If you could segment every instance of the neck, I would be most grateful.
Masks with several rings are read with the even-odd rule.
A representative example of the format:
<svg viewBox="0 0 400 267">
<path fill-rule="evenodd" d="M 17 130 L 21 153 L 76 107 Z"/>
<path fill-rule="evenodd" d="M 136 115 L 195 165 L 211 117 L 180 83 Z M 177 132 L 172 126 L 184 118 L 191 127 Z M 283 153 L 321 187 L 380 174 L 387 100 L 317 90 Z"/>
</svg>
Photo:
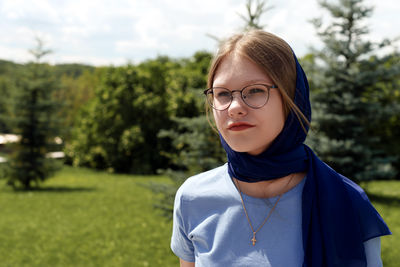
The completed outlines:
<svg viewBox="0 0 400 267">
<path fill-rule="evenodd" d="M 300 173 L 294 173 L 284 177 L 272 180 L 256 182 L 254 183 L 249 183 L 241 181 L 235 178 L 233 180 L 237 188 L 240 188 L 241 192 L 249 196 L 259 198 L 268 198 L 275 197 L 279 195 L 283 194 L 290 190 L 302 181 L 306 174 L 306 173 L 302 172 Z"/>
</svg>

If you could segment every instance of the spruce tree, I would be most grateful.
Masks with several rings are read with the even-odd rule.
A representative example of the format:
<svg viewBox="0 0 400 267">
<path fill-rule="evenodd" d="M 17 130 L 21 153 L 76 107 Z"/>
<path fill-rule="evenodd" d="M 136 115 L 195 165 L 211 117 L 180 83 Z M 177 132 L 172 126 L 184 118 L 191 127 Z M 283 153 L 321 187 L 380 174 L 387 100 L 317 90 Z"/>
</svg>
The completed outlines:
<svg viewBox="0 0 400 267">
<path fill-rule="evenodd" d="M 384 56 L 378 56 L 379 50 L 390 45 L 390 41 L 386 40 L 376 44 L 365 39 L 369 31 L 365 20 L 371 16 L 373 8 L 365 5 L 363 0 L 341 0 L 336 4 L 319 1 L 320 6 L 330 14 L 330 24 L 325 27 L 322 19 L 314 19 L 313 22 L 322 41 L 324 46 L 320 51 L 315 51 L 319 69 L 318 76 L 312 78 L 318 93 L 314 98 L 315 112 L 314 120 L 318 131 L 318 146 L 314 148 L 324 160 L 335 169 L 346 176 L 356 181 L 378 179 L 393 178 L 395 174 L 391 165 L 394 158 L 382 151 L 381 139 L 374 129 L 379 126 L 381 121 L 386 120 L 394 109 L 388 108 L 389 103 L 384 103 L 380 100 L 385 97 L 384 84 L 392 81 L 399 72 L 399 68 L 383 65 L 390 55 Z"/>
<path fill-rule="evenodd" d="M 244 15 L 240 13 L 237 13 L 240 18 L 244 21 L 244 25 L 240 28 L 240 31 L 248 31 L 254 29 L 263 29 L 267 26 L 266 25 L 262 25 L 260 21 L 263 14 L 272 9 L 273 9 L 273 6 L 268 7 L 267 4 L 266 6 L 267 2 L 266 0 L 246 0 L 246 14 Z M 222 42 L 222 39 L 214 35 L 210 34 L 205 34 L 218 42 Z"/>
<path fill-rule="evenodd" d="M 16 189 L 30 189 L 46 179 L 56 170 L 59 165 L 55 160 L 48 157 L 48 154 L 54 146 L 54 142 L 58 132 L 57 123 L 54 118 L 55 111 L 58 104 L 52 100 L 52 95 L 56 87 L 55 83 L 48 65 L 40 62 L 42 58 L 50 52 L 50 50 L 45 50 L 43 43 L 40 39 L 37 39 L 37 47 L 29 51 L 34 57 L 36 61 L 26 64 L 26 69 L 19 74 L 16 84 L 16 88 L 10 101 L 12 116 L 6 121 L 13 133 L 19 136 L 19 141 L 11 146 L 13 152 L 8 160 L 5 174 L 9 184 Z"/>
<path fill-rule="evenodd" d="M 247 0 L 246 3 L 246 15 L 243 15 L 239 13 L 238 14 L 240 17 L 245 23 L 244 27 L 243 25 L 243 30 L 245 31 L 253 29 L 262 29 L 266 26 L 265 25 L 261 25 L 260 20 L 262 15 L 266 13 L 266 12 L 274 7 L 270 6 L 272 7 L 267 7 L 266 4 L 267 1 L 263 0 L 264 1 L 256 0 L 257 1 L 251 0 Z"/>
</svg>

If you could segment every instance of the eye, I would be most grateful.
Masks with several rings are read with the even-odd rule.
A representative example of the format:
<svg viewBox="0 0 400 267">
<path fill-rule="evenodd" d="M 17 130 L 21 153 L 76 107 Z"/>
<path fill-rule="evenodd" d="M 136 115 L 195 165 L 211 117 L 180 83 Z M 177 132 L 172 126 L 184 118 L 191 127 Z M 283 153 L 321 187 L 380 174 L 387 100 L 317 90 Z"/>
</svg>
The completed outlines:
<svg viewBox="0 0 400 267">
<path fill-rule="evenodd" d="M 215 97 L 220 98 L 230 97 L 231 93 L 230 95 L 230 91 L 226 90 L 216 90 L 214 91 Z"/>
<path fill-rule="evenodd" d="M 244 92 L 246 96 L 253 96 L 266 94 L 268 92 L 268 88 L 265 87 L 261 85 L 254 85 L 246 88 Z"/>
<path fill-rule="evenodd" d="M 265 92 L 265 89 L 259 88 L 251 88 L 248 90 L 248 94 L 252 94 L 263 93 Z"/>
</svg>

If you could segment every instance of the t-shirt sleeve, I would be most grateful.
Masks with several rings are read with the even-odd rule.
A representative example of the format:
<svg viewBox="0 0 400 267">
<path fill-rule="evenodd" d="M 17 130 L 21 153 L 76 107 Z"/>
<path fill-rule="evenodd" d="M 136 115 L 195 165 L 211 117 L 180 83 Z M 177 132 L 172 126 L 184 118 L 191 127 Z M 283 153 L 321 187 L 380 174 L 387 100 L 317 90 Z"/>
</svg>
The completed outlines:
<svg viewBox="0 0 400 267">
<path fill-rule="evenodd" d="M 188 238 L 187 225 L 187 215 L 184 211 L 184 208 L 182 204 L 182 188 L 180 188 L 175 196 L 175 200 L 173 214 L 173 225 L 171 241 L 171 248 L 175 255 L 184 260 L 190 262 L 194 262 L 195 260 L 193 242 Z"/>
<path fill-rule="evenodd" d="M 364 242 L 364 246 L 367 262 L 367 267 L 381 267 L 383 266 L 381 258 L 381 248 L 380 237 L 376 237 Z"/>
</svg>

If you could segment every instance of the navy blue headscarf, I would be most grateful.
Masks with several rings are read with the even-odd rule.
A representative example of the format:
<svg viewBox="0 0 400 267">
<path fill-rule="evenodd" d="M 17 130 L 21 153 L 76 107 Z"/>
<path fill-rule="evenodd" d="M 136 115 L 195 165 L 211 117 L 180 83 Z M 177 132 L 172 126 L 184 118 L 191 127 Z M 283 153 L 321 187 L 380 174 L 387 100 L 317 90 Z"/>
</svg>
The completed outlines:
<svg viewBox="0 0 400 267">
<path fill-rule="evenodd" d="M 338 266 L 367 267 L 363 242 L 375 237 L 391 234 L 386 224 L 370 202 L 363 190 L 347 178 L 339 174 L 319 159 L 309 147 L 303 143 L 307 135 L 296 116 L 292 112 L 288 115 L 283 129 L 268 149 L 259 155 L 253 156 L 247 153 L 233 151 L 221 136 L 221 141 L 228 158 L 228 171 L 231 177 L 247 182 L 254 182 L 274 179 L 286 176 L 292 173 L 301 172 L 308 172 L 302 195 L 302 225 L 304 254 L 305 256 L 303 267 Z M 311 121 L 311 108 L 309 98 L 309 88 L 306 76 L 295 55 L 294 54 L 297 75 L 296 80 L 296 89 L 294 101 L 306 117 Z"/>
</svg>

